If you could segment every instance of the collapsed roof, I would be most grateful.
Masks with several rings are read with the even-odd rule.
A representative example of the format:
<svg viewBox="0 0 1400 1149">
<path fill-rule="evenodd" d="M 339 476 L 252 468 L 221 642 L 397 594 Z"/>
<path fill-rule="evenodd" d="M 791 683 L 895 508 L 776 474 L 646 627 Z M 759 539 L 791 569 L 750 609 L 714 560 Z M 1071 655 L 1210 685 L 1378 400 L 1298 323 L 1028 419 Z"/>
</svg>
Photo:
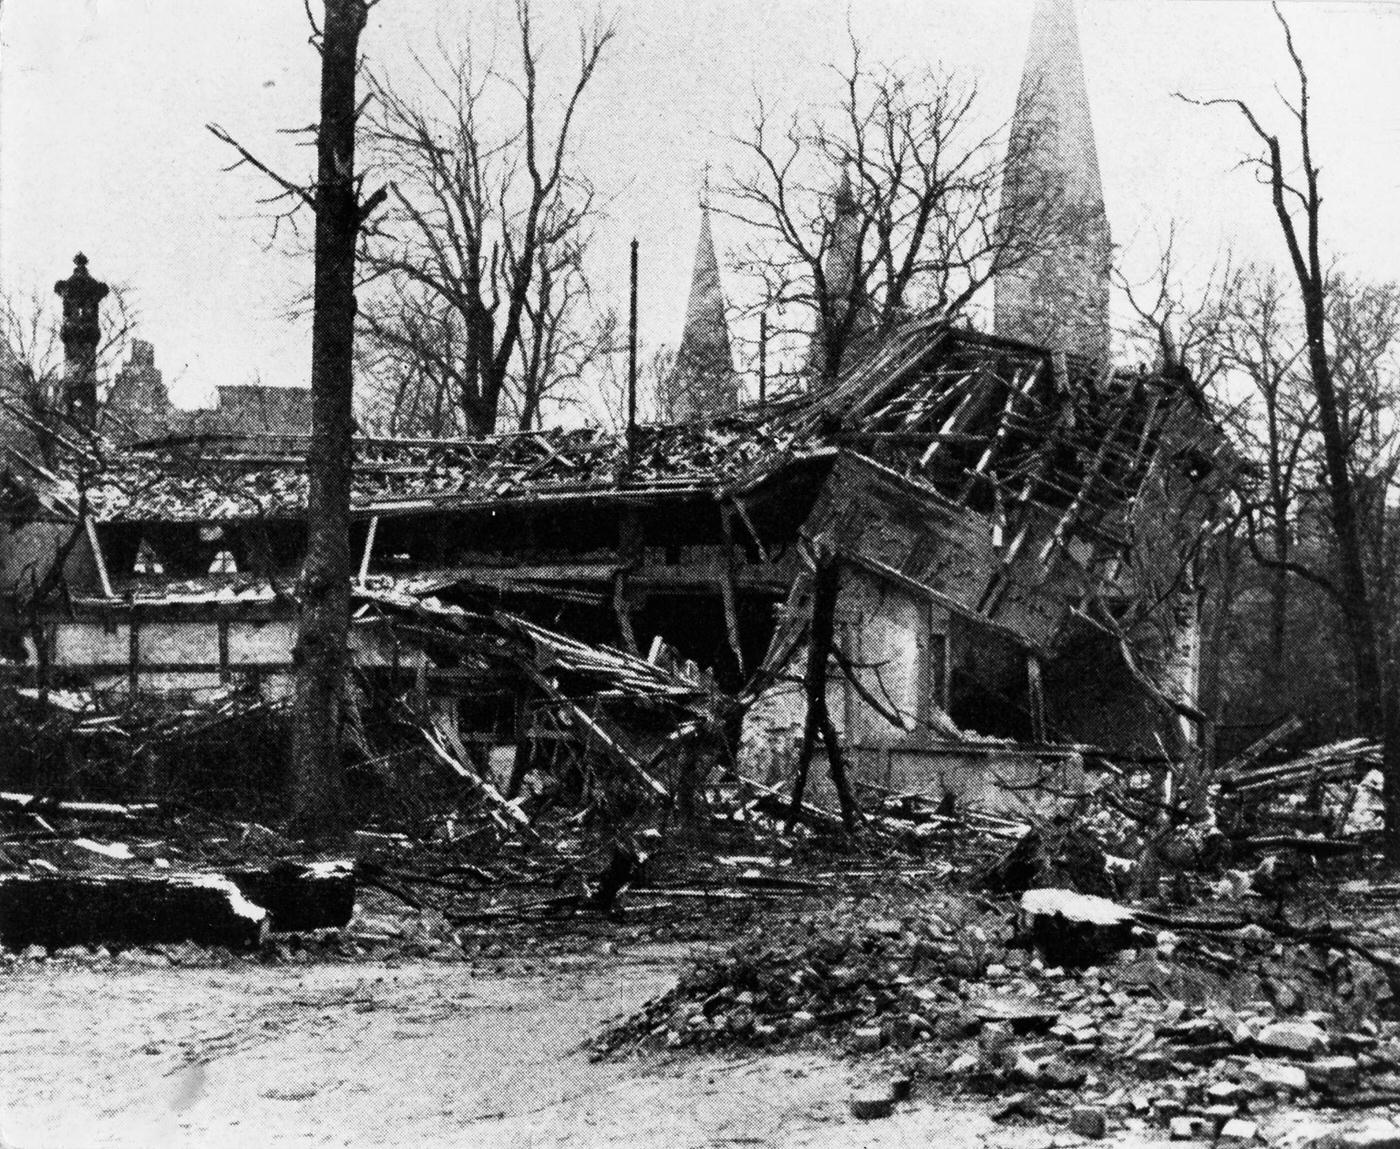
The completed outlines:
<svg viewBox="0 0 1400 1149">
<path fill-rule="evenodd" d="M 358 517 L 617 498 L 631 502 L 743 494 L 802 464 L 829 466 L 839 451 L 865 457 L 973 511 L 1000 519 L 1032 505 L 1057 511 L 1056 538 L 1090 537 L 1121 544 L 1124 511 L 1163 452 L 1191 480 L 1210 472 L 1223 446 L 1184 382 L 1142 372 L 1117 372 L 1020 342 L 959 329 L 928 319 L 908 322 L 856 359 L 835 383 L 799 396 L 704 421 L 638 428 L 630 445 L 626 436 L 595 428 L 549 429 L 470 440 L 362 440 L 358 445 L 352 503 Z M 140 451 L 113 453 L 98 466 L 85 498 L 89 513 L 99 523 L 295 520 L 305 515 L 307 485 L 303 457 L 281 441 L 196 436 L 150 444 Z M 75 483 L 57 480 L 11 452 L 11 470 L 29 482 L 68 488 L 67 506 L 77 506 Z M 34 515 L 33 503 L 11 499 L 11 514 Z"/>
</svg>

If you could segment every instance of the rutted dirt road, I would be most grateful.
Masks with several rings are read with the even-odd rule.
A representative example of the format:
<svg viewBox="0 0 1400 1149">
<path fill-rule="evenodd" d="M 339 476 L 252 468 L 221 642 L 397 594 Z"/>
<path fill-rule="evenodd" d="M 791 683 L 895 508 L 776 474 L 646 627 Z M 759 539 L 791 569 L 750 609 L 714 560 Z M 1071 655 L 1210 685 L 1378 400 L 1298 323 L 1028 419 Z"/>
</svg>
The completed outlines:
<svg viewBox="0 0 1400 1149">
<path fill-rule="evenodd" d="M 942 1107 L 925 1097 L 883 1121 L 858 1123 L 846 1111 L 852 1068 L 832 1058 L 802 1055 L 594 1063 L 582 1047 L 607 1019 L 636 1008 L 672 983 L 681 947 L 644 946 L 626 955 L 574 955 L 543 961 L 532 973 L 507 975 L 457 963 L 177 967 L 35 964 L 0 966 L 0 1141 L 6 1148 L 330 1146 L 640 1146 L 691 1149 L 707 1146 L 1050 1146 L 1057 1130 L 1043 1126 L 1001 1127 L 972 1105 Z"/>
<path fill-rule="evenodd" d="M 608 1018 L 634 1008 L 669 985 L 679 952 L 656 947 L 628 958 L 561 958 L 542 974 L 477 976 L 467 964 L 264 966 L 165 968 L 16 965 L 0 975 L 0 1131 L 7 1147 L 332 1145 L 337 1146 L 596 1145 L 814 1144 L 833 1122 L 845 1123 L 845 1069 L 807 1059 L 693 1062 L 668 1067 L 592 1062 L 580 1047 Z"/>
</svg>

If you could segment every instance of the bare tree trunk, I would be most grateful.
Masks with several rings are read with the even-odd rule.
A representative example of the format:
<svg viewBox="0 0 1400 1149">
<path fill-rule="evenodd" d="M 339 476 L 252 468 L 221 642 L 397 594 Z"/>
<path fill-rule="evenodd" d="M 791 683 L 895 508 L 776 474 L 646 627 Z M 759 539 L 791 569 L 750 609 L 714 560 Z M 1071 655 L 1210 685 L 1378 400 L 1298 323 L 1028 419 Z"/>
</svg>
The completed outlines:
<svg viewBox="0 0 1400 1149">
<path fill-rule="evenodd" d="M 836 607 L 839 594 L 839 566 L 819 539 L 816 547 L 812 610 L 804 686 L 807 707 L 789 814 L 789 828 L 798 819 L 807 777 L 818 733 L 823 741 L 846 832 L 854 832 L 859 814 L 849 783 L 845 761 L 827 703 L 827 670 L 834 644 Z"/>
<path fill-rule="evenodd" d="M 355 310 L 354 272 L 360 208 L 354 184 L 355 115 L 359 36 L 367 18 L 366 0 L 326 0 L 321 48 L 322 70 L 317 179 L 312 349 L 312 431 L 308 454 L 307 550 L 301 588 L 301 611 L 295 652 L 295 702 L 290 821 L 296 831 L 315 837 L 332 836 L 344 828 L 346 809 L 341 748 L 350 608 L 349 514 L 353 455 L 352 381 Z"/>
<path fill-rule="evenodd" d="M 1373 599 L 1369 588 L 1358 521 L 1356 497 L 1350 473 L 1348 442 L 1341 424 L 1330 359 L 1325 346 L 1325 292 L 1320 275 L 1302 282 L 1311 374 L 1318 405 L 1319 428 L 1323 439 L 1331 524 L 1337 545 L 1338 563 L 1337 595 L 1352 653 L 1358 725 L 1367 732 L 1380 735 L 1382 741 L 1385 806 L 1385 851 L 1392 860 L 1400 859 L 1400 714 L 1385 688 Z"/>
<path fill-rule="evenodd" d="M 1271 690 L 1280 691 L 1284 688 L 1287 668 L 1287 628 L 1290 586 L 1290 574 L 1285 568 L 1279 567 L 1272 572 L 1270 594 L 1269 650 L 1268 656 L 1267 679 Z M 1288 562 L 1287 524 L 1275 526 L 1274 555 L 1281 562 Z"/>
<path fill-rule="evenodd" d="M 1274 211 L 1285 240 L 1303 305 L 1310 382 L 1317 404 L 1318 429 L 1322 439 L 1330 524 L 1336 545 L 1337 578 L 1330 584 L 1342 614 L 1351 653 L 1356 697 L 1355 715 L 1359 728 L 1382 739 L 1385 804 L 1384 849 L 1391 860 L 1400 862 L 1400 712 L 1387 691 L 1379 652 L 1377 608 L 1381 595 L 1373 594 L 1366 569 L 1359 520 L 1357 496 L 1351 474 L 1351 448 L 1342 420 L 1331 359 L 1327 349 L 1327 279 L 1321 254 L 1319 168 L 1314 162 L 1311 132 L 1309 79 L 1288 24 L 1276 0 L 1273 6 L 1300 84 L 1298 103 L 1290 106 L 1297 123 L 1301 165 L 1301 182 L 1291 174 L 1278 136 L 1268 133 L 1247 103 L 1238 99 L 1204 100 L 1205 105 L 1227 104 L 1241 112 L 1266 150 L 1260 164 L 1267 177 Z M 1301 230 L 1293 210 L 1301 209 Z"/>
</svg>

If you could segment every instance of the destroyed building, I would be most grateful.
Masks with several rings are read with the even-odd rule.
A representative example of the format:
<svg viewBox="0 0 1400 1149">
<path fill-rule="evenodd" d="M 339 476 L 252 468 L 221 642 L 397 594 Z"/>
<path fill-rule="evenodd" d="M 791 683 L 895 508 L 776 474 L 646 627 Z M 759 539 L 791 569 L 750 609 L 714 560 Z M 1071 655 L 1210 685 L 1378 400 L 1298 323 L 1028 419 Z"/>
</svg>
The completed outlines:
<svg viewBox="0 0 1400 1149">
<path fill-rule="evenodd" d="M 304 387 L 267 385 L 262 383 L 220 384 L 215 391 L 215 402 L 208 407 L 180 408 L 171 402 L 161 371 L 156 365 L 154 345 L 138 338 L 131 343 L 128 361 L 117 371 L 101 410 L 102 430 L 116 442 L 127 445 L 165 437 L 182 436 L 203 438 L 206 449 L 215 449 L 224 436 L 301 437 L 310 433 L 310 390 Z"/>
<path fill-rule="evenodd" d="M 1097 305 L 1107 231 L 1070 5 L 1038 0 L 1035 29 L 1058 53 L 1032 42 L 1026 80 L 1060 119 L 1059 145 L 1013 160 L 1027 181 L 1036 161 L 1061 185 L 1074 165 L 1090 225 L 1028 279 L 1025 265 L 998 284 L 998 335 L 982 334 L 927 316 L 861 341 L 838 376 L 776 402 L 739 408 L 709 219 L 703 219 L 685 336 L 724 385 L 723 403 L 707 382 L 704 411 L 620 436 L 596 429 L 549 429 L 470 440 L 362 439 L 358 446 L 351 518 L 360 600 L 352 642 L 360 668 L 393 684 L 410 682 L 423 702 L 473 745 L 518 745 L 535 737 L 516 678 L 471 673 L 384 606 L 408 601 L 472 612 L 500 611 L 571 640 L 638 659 L 663 651 L 738 700 L 745 719 L 730 739 L 746 771 L 775 780 L 788 772 L 803 723 L 802 656 L 811 631 L 814 555 L 832 554 L 840 581 L 828 706 L 859 781 L 872 788 L 965 791 L 992 775 L 1015 787 L 1101 759 L 1178 753 L 1198 738 L 1199 557 L 1215 513 L 1223 442 L 1188 381 L 1108 366 L 1107 312 Z M 277 397 L 275 417 L 203 433 L 197 421 L 159 439 L 137 434 L 59 475 L 10 450 L 4 510 L 5 569 L 37 566 L 25 540 L 68 538 L 61 591 L 11 609 L 33 671 L 100 689 L 201 692 L 241 683 L 276 696 L 289 691 L 306 515 L 305 439 L 291 395 Z M 137 344 L 113 391 L 154 412 L 167 405 L 149 344 Z M 1015 337 L 1017 299 L 1074 322 L 1036 342 Z"/>
<path fill-rule="evenodd" d="M 846 663 L 832 685 L 832 707 L 860 777 L 874 784 L 949 784 L 992 754 L 1030 764 L 1078 762 L 1087 746 L 1116 754 L 1151 753 L 1171 718 L 1124 664 L 1120 648 L 1132 644 L 1135 670 L 1188 707 L 1193 703 L 1197 633 L 1191 547 L 1211 515 L 1219 436 L 1177 382 L 919 319 L 857 358 L 830 387 L 714 420 L 639 428 L 633 441 L 594 429 L 554 429 L 467 441 L 363 440 L 354 484 L 353 543 L 363 589 L 466 607 L 499 608 L 582 641 L 647 654 L 658 639 L 739 695 L 765 665 L 773 674 L 748 707 L 741 752 L 755 769 L 780 773 L 801 725 L 800 691 L 783 678 L 805 640 L 813 540 L 823 537 L 842 566 L 838 640 Z M 65 679 L 107 689 L 202 690 L 241 680 L 273 693 L 288 690 L 297 611 L 292 594 L 304 547 L 306 483 L 302 454 L 280 438 L 249 436 L 214 456 L 169 444 L 115 454 L 82 492 L 62 481 L 30 484 L 43 495 L 11 507 L 10 519 L 85 520 L 64 596 L 44 604 L 31 658 Z M 519 735 L 508 684 L 495 697 L 362 611 L 353 642 L 359 663 L 419 682 L 472 738 L 509 743 Z M 1150 633 L 1114 634 L 1113 620 L 1135 618 L 1128 604 L 1161 594 Z"/>
</svg>

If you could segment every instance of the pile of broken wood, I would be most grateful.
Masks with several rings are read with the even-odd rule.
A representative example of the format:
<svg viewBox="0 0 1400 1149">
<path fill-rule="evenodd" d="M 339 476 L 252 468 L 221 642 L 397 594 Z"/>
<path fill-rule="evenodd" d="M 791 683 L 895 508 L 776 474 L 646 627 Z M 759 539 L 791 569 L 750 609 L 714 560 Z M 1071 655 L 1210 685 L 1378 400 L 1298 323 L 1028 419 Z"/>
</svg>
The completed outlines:
<svg viewBox="0 0 1400 1149">
<path fill-rule="evenodd" d="M 0 792 L 0 946 L 12 949 L 102 946 L 112 951 L 126 947 L 184 943 L 240 949 L 258 948 L 269 931 L 295 932 L 344 927 L 351 918 L 355 901 L 355 873 L 351 861 L 296 857 L 293 845 L 261 826 L 163 810 L 154 803 L 127 804 L 46 799 L 23 793 Z"/>
</svg>

